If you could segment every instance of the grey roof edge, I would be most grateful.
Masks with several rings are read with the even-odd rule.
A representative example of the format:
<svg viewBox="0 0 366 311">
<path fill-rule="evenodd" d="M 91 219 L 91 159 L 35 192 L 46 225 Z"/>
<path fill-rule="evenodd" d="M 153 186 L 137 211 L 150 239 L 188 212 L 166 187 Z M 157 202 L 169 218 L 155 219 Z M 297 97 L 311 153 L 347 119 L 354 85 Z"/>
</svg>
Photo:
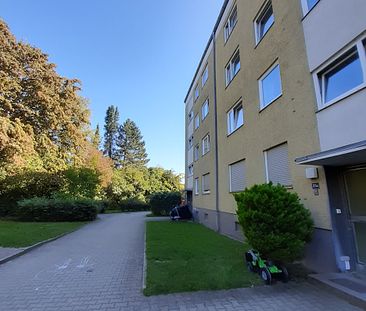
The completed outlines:
<svg viewBox="0 0 366 311">
<path fill-rule="evenodd" d="M 316 153 L 302 157 L 296 158 L 295 161 L 296 163 L 301 164 L 302 162 L 314 160 L 318 158 L 322 158 L 337 153 L 343 152 L 354 149 L 359 148 L 366 148 L 366 140 L 365 140 L 358 142 L 343 146 Z"/>
<path fill-rule="evenodd" d="M 220 24 L 222 17 L 224 13 L 229 2 L 229 0 L 225 0 L 222 7 L 219 15 L 217 19 L 214 27 L 204 51 L 196 70 L 196 71 L 193 78 L 188 90 L 188 91 L 184 100 L 184 102 L 186 102 L 189 96 L 189 94 L 193 86 L 195 80 L 198 74 L 200 68 L 208 50 L 213 38 L 213 35 L 215 35 L 219 24 Z"/>
</svg>

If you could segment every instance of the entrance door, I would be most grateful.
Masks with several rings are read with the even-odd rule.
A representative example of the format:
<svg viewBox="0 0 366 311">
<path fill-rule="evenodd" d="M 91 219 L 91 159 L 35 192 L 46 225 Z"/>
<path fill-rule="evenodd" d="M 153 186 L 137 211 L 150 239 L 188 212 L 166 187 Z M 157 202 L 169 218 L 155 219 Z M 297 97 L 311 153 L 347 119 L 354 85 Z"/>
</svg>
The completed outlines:
<svg viewBox="0 0 366 311">
<path fill-rule="evenodd" d="M 345 178 L 347 190 L 351 221 L 353 225 L 356 244 L 358 257 L 358 262 L 362 264 L 366 264 L 366 167 L 360 168 L 348 170 L 345 174 Z"/>
</svg>

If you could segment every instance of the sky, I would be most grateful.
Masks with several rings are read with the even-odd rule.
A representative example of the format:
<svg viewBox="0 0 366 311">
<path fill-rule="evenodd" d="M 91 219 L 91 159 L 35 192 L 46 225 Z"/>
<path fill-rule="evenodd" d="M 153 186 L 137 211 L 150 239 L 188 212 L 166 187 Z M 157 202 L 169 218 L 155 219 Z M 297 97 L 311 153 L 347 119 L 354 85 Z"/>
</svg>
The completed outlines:
<svg viewBox="0 0 366 311">
<path fill-rule="evenodd" d="M 224 0 L 142 0 L 138 1 L 118 0 L 64 0 L 60 1 L 40 0 L 0 0 L 0 17 L 6 22 L 17 39 L 38 47 L 49 56 L 50 61 L 57 65 L 57 71 L 60 75 L 70 78 L 78 78 L 83 82 L 81 95 L 89 99 L 91 112 L 91 124 L 94 129 L 98 123 L 102 129 L 104 123 L 105 111 L 110 104 L 119 107 L 121 124 L 127 117 L 136 122 L 142 133 L 150 159 L 149 166 L 160 166 L 184 174 L 184 99 L 212 30 Z"/>
</svg>

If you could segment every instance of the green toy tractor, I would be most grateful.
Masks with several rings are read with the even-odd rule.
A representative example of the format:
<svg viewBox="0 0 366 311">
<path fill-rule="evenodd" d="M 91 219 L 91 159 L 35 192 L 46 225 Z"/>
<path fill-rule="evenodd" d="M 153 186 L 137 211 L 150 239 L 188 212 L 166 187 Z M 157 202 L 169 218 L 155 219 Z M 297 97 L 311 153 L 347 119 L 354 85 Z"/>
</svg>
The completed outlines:
<svg viewBox="0 0 366 311">
<path fill-rule="evenodd" d="M 286 267 L 280 264 L 275 264 L 269 260 L 262 260 L 258 252 L 254 250 L 250 250 L 245 253 L 245 259 L 248 270 L 252 272 L 259 273 L 260 276 L 265 283 L 265 284 L 270 285 L 274 279 L 279 279 L 287 283 L 289 279 L 289 275 Z"/>
</svg>

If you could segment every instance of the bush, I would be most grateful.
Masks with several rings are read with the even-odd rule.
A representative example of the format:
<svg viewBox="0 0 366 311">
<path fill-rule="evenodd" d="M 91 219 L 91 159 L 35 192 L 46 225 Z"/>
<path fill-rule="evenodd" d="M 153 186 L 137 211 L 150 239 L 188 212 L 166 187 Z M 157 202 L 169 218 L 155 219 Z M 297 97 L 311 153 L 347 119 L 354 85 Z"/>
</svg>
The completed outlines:
<svg viewBox="0 0 366 311">
<path fill-rule="evenodd" d="M 279 185 L 275 186 L 271 183 L 267 184 L 257 185 L 240 193 L 235 195 L 238 207 L 237 214 L 245 236 L 248 241 L 264 258 L 285 263 L 291 262 L 302 257 L 305 243 L 310 241 L 313 229 L 313 223 L 310 212 L 302 205 L 297 194 L 288 192 L 284 187 Z"/>
<path fill-rule="evenodd" d="M 59 198 L 49 199 L 41 197 L 37 197 L 30 199 L 26 199 L 18 202 L 18 207 L 16 211 L 16 216 L 19 220 L 40 222 L 45 221 L 57 222 L 68 221 L 91 221 L 96 218 L 98 206 L 98 201 L 83 199 L 61 199 Z"/>
<path fill-rule="evenodd" d="M 138 199 L 136 199 L 132 198 L 134 199 L 129 199 L 121 201 L 119 204 L 119 206 L 122 212 L 131 212 L 144 211 L 148 211 L 150 210 L 150 206 L 145 202 L 142 201 Z"/>
<path fill-rule="evenodd" d="M 181 193 L 179 192 L 159 192 L 161 193 L 156 193 L 150 196 L 150 204 L 152 213 L 156 216 L 164 216 L 169 215 L 170 210 L 175 206 L 180 203 L 181 197 Z"/>
</svg>

